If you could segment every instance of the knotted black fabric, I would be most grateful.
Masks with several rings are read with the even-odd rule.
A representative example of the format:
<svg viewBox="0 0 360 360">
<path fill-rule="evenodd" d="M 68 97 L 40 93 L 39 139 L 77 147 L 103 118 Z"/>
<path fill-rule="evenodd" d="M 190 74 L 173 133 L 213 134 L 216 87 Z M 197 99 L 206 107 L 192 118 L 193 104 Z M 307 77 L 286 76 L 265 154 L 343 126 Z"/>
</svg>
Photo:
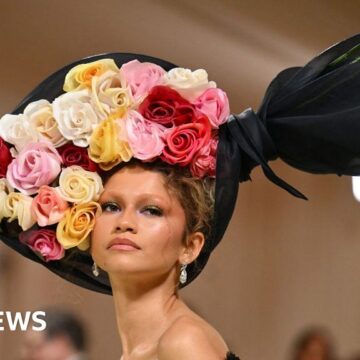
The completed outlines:
<svg viewBox="0 0 360 360">
<path fill-rule="evenodd" d="M 217 155 L 215 205 L 212 232 L 197 260 L 188 266 L 188 279 L 185 286 L 195 279 L 205 266 L 211 253 L 221 240 L 233 213 L 240 182 L 250 179 L 251 170 L 259 165 L 268 179 L 295 196 L 306 199 L 304 195 L 274 173 L 267 162 L 280 158 L 291 166 L 304 171 L 317 174 L 360 175 L 360 34 L 334 45 L 302 67 L 290 68 L 283 71 L 274 79 L 267 90 L 261 106 L 256 113 L 249 109 L 238 115 L 231 115 L 226 123 L 220 126 Z M 92 275 L 92 259 L 87 252 L 78 251 L 59 261 L 42 262 L 28 247 L 19 242 L 17 235 L 21 229 L 15 229 L 3 221 L 0 228 L 0 237 L 2 241 L 26 257 L 43 265 L 60 276 L 80 286 L 99 292 L 111 294 L 111 289 L 108 277 L 103 271 L 98 279 Z M 66 73 L 73 67 L 81 63 L 93 61 L 104 58 L 113 58 L 119 67 L 130 60 L 149 61 L 159 65 L 167 71 L 176 66 L 157 58 L 134 54 L 107 53 L 80 60 L 68 65 L 49 77 L 30 93 L 12 113 L 21 113 L 28 103 L 41 99 L 52 101 L 63 92 L 62 87 Z"/>
</svg>

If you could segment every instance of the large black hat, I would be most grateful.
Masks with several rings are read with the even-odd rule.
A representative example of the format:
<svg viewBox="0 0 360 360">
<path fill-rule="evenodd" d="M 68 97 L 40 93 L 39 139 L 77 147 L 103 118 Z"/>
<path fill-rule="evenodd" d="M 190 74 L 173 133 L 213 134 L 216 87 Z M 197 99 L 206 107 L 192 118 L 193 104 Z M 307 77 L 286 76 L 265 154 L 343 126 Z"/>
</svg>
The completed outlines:
<svg viewBox="0 0 360 360">
<path fill-rule="evenodd" d="M 184 287 L 197 277 L 207 263 L 210 255 L 222 238 L 233 213 L 238 191 L 239 183 L 250 179 L 251 170 L 259 165 L 268 179 L 297 197 L 306 199 L 306 197 L 275 174 L 267 162 L 280 158 L 291 166 L 304 171 L 317 174 L 360 175 L 360 169 L 360 57 L 360 35 L 356 35 L 329 48 L 304 66 L 285 69 L 271 83 L 266 92 L 262 104 L 257 112 L 248 109 L 238 115 L 232 114 L 219 129 L 219 140 L 216 157 L 216 179 L 215 208 L 211 233 L 196 262 L 188 265 L 188 279 Z M 61 260 L 45 262 L 28 247 L 18 240 L 20 228 L 3 220 L 0 229 L 0 239 L 9 246 L 26 257 L 41 264 L 65 279 L 83 287 L 103 293 L 112 294 L 108 276 L 103 272 L 96 278 L 92 272 L 92 258 L 88 252 L 78 251 Z M 12 113 L 16 114 L 21 113 L 28 103 L 41 99 L 52 101 L 62 93 L 64 79 L 69 70 L 79 64 L 112 57 L 118 66 L 135 59 L 151 62 L 159 65 L 166 70 L 172 69 L 176 65 L 160 59 L 143 55 L 118 53 L 106 53 L 85 58 L 66 66 L 50 76 L 34 89 L 16 108 Z"/>
</svg>

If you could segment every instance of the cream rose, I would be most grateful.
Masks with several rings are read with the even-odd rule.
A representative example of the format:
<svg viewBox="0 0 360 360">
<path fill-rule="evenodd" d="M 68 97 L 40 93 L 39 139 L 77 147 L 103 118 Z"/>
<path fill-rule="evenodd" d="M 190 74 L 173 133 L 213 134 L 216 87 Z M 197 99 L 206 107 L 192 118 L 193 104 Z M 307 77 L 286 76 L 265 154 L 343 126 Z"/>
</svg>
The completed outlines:
<svg viewBox="0 0 360 360">
<path fill-rule="evenodd" d="M 100 176 L 95 172 L 87 171 L 79 166 L 74 165 L 64 169 L 61 173 L 59 179 L 59 187 L 56 188 L 61 197 L 65 200 L 69 202 L 78 204 L 85 203 L 98 200 L 103 189 L 102 180 Z"/>
<path fill-rule="evenodd" d="M 58 123 L 59 130 L 67 140 L 72 140 L 74 144 L 80 147 L 88 147 L 88 140 L 94 128 L 100 121 L 100 119 L 95 112 L 90 103 L 91 101 L 91 96 L 89 90 L 81 90 L 83 91 L 72 92 L 64 94 L 55 99 L 53 103 L 53 111 L 54 117 Z"/>
<path fill-rule="evenodd" d="M 9 114 L 5 114 L 0 120 L 0 136 L 7 142 L 15 146 L 16 149 L 19 153 L 29 142 L 35 142 L 39 139 L 39 135 L 37 131 L 33 128 L 28 120 L 24 114 L 15 115 Z M 16 155 L 12 150 L 12 155 L 15 156 Z"/>
<path fill-rule="evenodd" d="M 94 227 L 96 218 L 101 212 L 101 208 L 99 204 L 95 202 L 89 202 L 91 203 L 79 204 L 74 206 L 66 211 L 66 215 L 65 216 L 58 225 L 56 231 L 56 236 L 60 244 L 66 249 L 77 247 L 81 250 L 87 250 L 90 245 L 90 239 L 89 235 Z"/>
<path fill-rule="evenodd" d="M 7 222 L 11 222 L 17 218 L 20 226 L 24 231 L 28 229 L 36 223 L 36 220 L 32 216 L 31 210 L 31 206 L 33 198 L 17 192 L 11 192 L 7 197 L 5 202 L 4 217 L 8 218 Z"/>
<path fill-rule="evenodd" d="M 111 114 L 116 114 L 120 116 L 126 112 L 128 108 L 132 107 L 133 101 L 129 88 L 121 88 L 121 84 L 117 73 L 112 71 L 108 71 L 99 77 L 94 77 L 92 81 L 92 85 L 91 102 L 99 117 L 104 120 Z"/>
<path fill-rule="evenodd" d="M 194 100 L 199 96 L 207 89 L 216 87 L 216 83 L 212 81 L 208 82 L 208 74 L 204 69 L 200 69 L 193 71 L 189 69 L 181 68 L 172 69 L 164 75 L 165 79 L 165 84 L 174 89 L 182 96 L 186 99 L 190 101 Z"/>
<path fill-rule="evenodd" d="M 52 105 L 46 100 L 39 100 L 28 104 L 24 110 L 24 114 L 33 128 L 39 133 L 42 138 L 51 142 L 55 147 L 59 147 L 65 144 L 67 141 L 63 136 L 59 130 L 57 123 L 54 117 L 53 118 Z"/>
<path fill-rule="evenodd" d="M 5 216 L 5 211 L 6 200 L 8 196 L 9 193 L 14 191 L 14 189 L 13 188 L 5 178 L 1 178 L 3 179 L 0 179 L 0 223 Z M 8 212 L 6 213 L 7 215 L 8 213 Z"/>
<path fill-rule="evenodd" d="M 117 72 L 119 69 L 113 59 L 104 59 L 84 64 L 77 65 L 68 72 L 65 78 L 63 89 L 65 92 L 76 90 L 80 90 L 86 88 L 90 88 L 93 77 L 101 75 L 107 71 L 110 70 Z"/>
</svg>

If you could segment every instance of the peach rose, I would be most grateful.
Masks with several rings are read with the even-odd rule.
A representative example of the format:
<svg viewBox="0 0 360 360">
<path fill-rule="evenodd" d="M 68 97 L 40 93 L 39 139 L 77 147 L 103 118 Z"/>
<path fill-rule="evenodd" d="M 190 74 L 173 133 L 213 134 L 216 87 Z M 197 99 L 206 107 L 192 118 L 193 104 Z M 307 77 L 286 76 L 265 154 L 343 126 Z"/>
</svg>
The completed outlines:
<svg viewBox="0 0 360 360">
<path fill-rule="evenodd" d="M 0 223 L 5 216 L 5 211 L 6 201 L 9 193 L 14 191 L 14 190 L 11 186 L 6 179 L 7 178 L 4 178 L 0 179 Z"/>
<path fill-rule="evenodd" d="M 40 187 L 38 195 L 34 198 L 31 205 L 31 209 L 33 218 L 37 220 L 38 225 L 43 227 L 49 225 L 57 223 L 64 217 L 66 209 L 68 208 L 67 202 L 56 192 L 55 188 L 44 185 Z"/>
</svg>

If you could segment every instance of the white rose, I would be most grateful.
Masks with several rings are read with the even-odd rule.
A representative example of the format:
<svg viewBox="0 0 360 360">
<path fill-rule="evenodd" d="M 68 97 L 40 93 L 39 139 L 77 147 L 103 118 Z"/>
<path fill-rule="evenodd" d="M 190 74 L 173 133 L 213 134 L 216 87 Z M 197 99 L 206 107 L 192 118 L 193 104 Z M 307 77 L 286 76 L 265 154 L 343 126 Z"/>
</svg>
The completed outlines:
<svg viewBox="0 0 360 360">
<path fill-rule="evenodd" d="M 7 142 L 15 146 L 16 149 L 19 153 L 29 142 L 35 142 L 39 139 L 39 135 L 36 131 L 31 125 L 26 116 L 22 114 L 15 115 L 9 114 L 5 114 L 0 120 L 0 136 Z M 12 155 L 15 155 L 12 150 Z"/>
<path fill-rule="evenodd" d="M 42 138 L 51 142 L 55 147 L 59 147 L 65 144 L 67 141 L 60 132 L 56 121 L 54 117 L 53 118 L 52 105 L 46 100 L 39 100 L 28 104 L 24 110 L 24 114 L 30 123 L 33 128 L 39 133 Z"/>
<path fill-rule="evenodd" d="M 88 147 L 88 138 L 90 137 L 93 130 L 100 121 L 100 119 L 95 112 L 90 103 L 91 99 L 90 90 L 82 90 L 80 91 L 70 92 L 62 95 L 55 99 L 53 103 L 53 114 L 58 124 L 58 127 L 63 136 L 68 140 L 72 140 L 74 144 L 80 147 Z"/>
<path fill-rule="evenodd" d="M 181 68 L 174 68 L 167 72 L 164 76 L 166 85 L 167 85 L 175 90 L 182 96 L 186 99 L 190 101 L 194 100 L 199 96 L 207 89 L 216 87 L 216 83 L 213 81 L 208 82 L 208 74 L 204 69 L 200 69 L 193 71 L 189 69 Z"/>
<path fill-rule="evenodd" d="M 115 114 L 122 116 L 125 111 L 133 105 L 133 102 L 130 90 L 127 88 L 122 88 L 118 74 L 118 73 L 112 71 L 108 71 L 100 76 L 96 76 L 92 78 L 92 85 L 91 102 L 99 117 L 104 120 L 111 114 Z"/>
<path fill-rule="evenodd" d="M 7 196 L 5 203 L 4 216 L 8 218 L 7 222 L 12 222 L 13 220 L 18 219 L 18 222 L 22 229 L 25 231 L 31 227 L 36 223 L 36 220 L 32 217 L 31 206 L 33 198 L 18 192 L 10 192 Z"/>
<path fill-rule="evenodd" d="M 87 171 L 79 166 L 74 165 L 66 168 L 61 172 L 59 179 L 59 187 L 56 188 L 56 190 L 64 200 L 68 201 L 72 203 L 81 204 L 89 202 L 98 200 L 103 189 L 102 178 L 95 172 Z"/>
<path fill-rule="evenodd" d="M 5 206 L 7 197 L 9 193 L 14 191 L 14 189 L 13 188 L 5 178 L 1 178 L 3 179 L 0 179 L 0 222 L 5 216 Z"/>
</svg>

